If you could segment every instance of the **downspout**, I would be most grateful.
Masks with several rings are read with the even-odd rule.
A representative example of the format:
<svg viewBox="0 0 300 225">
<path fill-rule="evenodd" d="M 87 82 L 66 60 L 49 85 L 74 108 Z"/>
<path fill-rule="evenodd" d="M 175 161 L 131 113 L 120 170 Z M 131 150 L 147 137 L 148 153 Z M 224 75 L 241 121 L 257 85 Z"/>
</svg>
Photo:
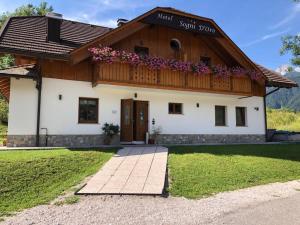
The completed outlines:
<svg viewBox="0 0 300 225">
<path fill-rule="evenodd" d="M 267 93 L 263 96 L 264 111 L 265 125 L 265 139 L 266 143 L 268 140 L 267 129 L 268 131 L 267 124 L 267 119 L 266 104 L 266 97 L 271 94 L 272 94 L 280 89 L 279 87 Z"/>
<path fill-rule="evenodd" d="M 39 66 L 36 82 L 36 87 L 38 91 L 38 96 L 37 115 L 37 119 L 36 136 L 36 147 L 39 147 L 40 145 L 40 122 L 41 106 L 41 100 L 42 84 L 42 76 L 40 71 L 40 67 Z"/>
</svg>

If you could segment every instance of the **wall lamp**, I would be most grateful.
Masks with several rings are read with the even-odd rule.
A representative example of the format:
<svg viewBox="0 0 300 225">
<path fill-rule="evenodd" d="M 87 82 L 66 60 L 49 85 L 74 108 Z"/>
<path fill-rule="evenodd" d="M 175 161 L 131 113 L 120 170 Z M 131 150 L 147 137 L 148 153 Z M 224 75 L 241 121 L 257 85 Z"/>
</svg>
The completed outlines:
<svg viewBox="0 0 300 225">
<path fill-rule="evenodd" d="M 259 107 L 255 107 L 253 108 L 257 111 L 259 111 Z"/>
</svg>

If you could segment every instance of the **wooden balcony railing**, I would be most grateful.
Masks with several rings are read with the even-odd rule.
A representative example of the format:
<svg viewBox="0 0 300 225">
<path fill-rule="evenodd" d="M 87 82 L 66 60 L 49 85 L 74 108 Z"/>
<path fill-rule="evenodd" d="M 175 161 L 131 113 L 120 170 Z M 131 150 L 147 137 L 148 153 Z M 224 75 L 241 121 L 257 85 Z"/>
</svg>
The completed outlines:
<svg viewBox="0 0 300 225">
<path fill-rule="evenodd" d="M 212 75 L 198 75 L 191 73 L 186 73 L 177 71 L 173 71 L 169 69 L 157 70 L 152 70 L 144 66 L 137 66 L 137 67 L 124 63 L 115 62 L 111 64 L 103 63 L 98 63 L 95 68 L 94 83 L 97 84 L 103 83 L 110 84 L 122 85 L 137 86 L 153 88 L 157 88 L 181 90 L 200 91 L 222 93 L 230 93 L 246 95 L 252 95 L 252 87 L 253 83 L 249 77 L 239 77 L 219 78 Z"/>
</svg>

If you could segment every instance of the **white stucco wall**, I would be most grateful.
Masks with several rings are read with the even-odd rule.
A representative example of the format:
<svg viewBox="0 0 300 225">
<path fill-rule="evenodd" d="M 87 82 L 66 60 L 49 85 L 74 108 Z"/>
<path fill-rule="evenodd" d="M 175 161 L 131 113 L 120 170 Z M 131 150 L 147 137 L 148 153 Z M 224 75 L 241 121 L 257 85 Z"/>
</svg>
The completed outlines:
<svg viewBox="0 0 300 225">
<path fill-rule="evenodd" d="M 151 129 L 151 122 L 154 117 L 157 125 L 161 126 L 164 134 L 264 134 L 264 122 L 263 97 L 254 97 L 239 99 L 240 96 L 203 93 L 197 93 L 128 87 L 101 85 L 93 88 L 90 82 L 73 81 L 45 78 L 43 80 L 42 102 L 41 117 L 41 127 L 47 127 L 50 134 L 99 134 L 101 131 L 101 127 L 105 122 L 120 123 L 120 99 L 133 98 L 135 92 L 138 94 L 137 100 L 142 100 L 149 101 L 149 126 Z M 9 121 L 8 134 L 12 135 L 23 134 L 35 134 L 36 128 L 37 94 L 34 81 L 21 79 L 20 80 L 12 79 L 9 111 Z M 94 97 L 99 98 L 99 124 L 78 124 L 78 101 L 79 97 Z M 215 105 L 223 105 L 227 106 L 227 127 L 215 127 Z M 235 112 L 235 106 L 242 106 L 247 107 L 247 127 L 236 127 Z M 168 102 L 183 103 L 183 115 L 172 115 L 168 114 Z M 62 94 L 62 101 L 57 97 Z M 254 110 L 256 106 L 260 109 L 258 111 Z M 196 107 L 196 103 L 200 104 L 199 108 Z"/>
</svg>

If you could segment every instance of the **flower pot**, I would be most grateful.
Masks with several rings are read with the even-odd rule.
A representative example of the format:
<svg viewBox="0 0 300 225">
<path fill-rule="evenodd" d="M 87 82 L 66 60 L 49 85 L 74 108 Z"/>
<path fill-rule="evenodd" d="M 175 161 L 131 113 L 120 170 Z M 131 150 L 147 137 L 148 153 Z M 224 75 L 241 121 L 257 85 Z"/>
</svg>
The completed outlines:
<svg viewBox="0 0 300 225">
<path fill-rule="evenodd" d="M 111 137 L 107 136 L 105 136 L 103 140 L 104 145 L 110 145 L 111 141 Z"/>
</svg>

